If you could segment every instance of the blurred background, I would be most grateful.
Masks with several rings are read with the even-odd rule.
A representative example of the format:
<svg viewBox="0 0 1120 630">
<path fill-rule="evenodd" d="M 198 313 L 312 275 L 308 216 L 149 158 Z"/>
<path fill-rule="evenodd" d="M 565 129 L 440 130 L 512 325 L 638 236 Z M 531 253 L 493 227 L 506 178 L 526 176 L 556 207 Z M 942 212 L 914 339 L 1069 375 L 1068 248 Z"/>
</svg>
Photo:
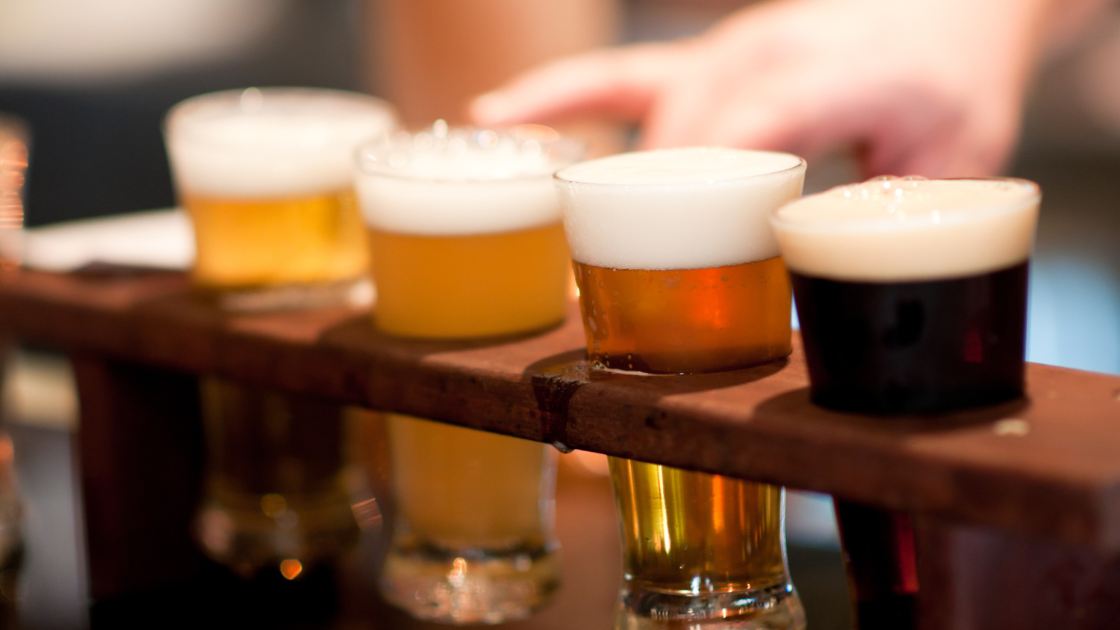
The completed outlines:
<svg viewBox="0 0 1120 630">
<path fill-rule="evenodd" d="M 593 23 L 553 24 L 555 32 L 521 58 L 492 51 L 487 59 L 446 60 L 440 53 L 485 35 L 451 23 L 431 32 L 420 29 L 386 32 L 383 25 L 432 17 L 433 0 L 161 0 L 0 0 L 0 111 L 23 117 L 31 129 L 31 157 L 25 193 L 26 222 L 34 234 L 66 239 L 60 223 L 172 206 L 175 202 L 161 134 L 162 118 L 172 104 L 198 93 L 248 86 L 295 85 L 366 91 L 400 104 L 406 121 L 418 124 L 462 115 L 453 104 L 548 56 L 606 43 L 670 39 L 698 33 L 745 2 L 728 0 L 626 0 L 589 10 Z M 1120 185 L 1120 12 L 1115 11 L 1059 57 L 1046 61 L 1028 105 L 1023 139 L 1008 174 L 1039 181 L 1045 194 L 1032 272 L 1029 313 L 1028 360 L 1120 375 Z M 15 443 L 16 469 L 26 503 L 23 528 L 27 544 L 16 610 L 24 628 L 88 627 L 78 487 L 70 439 L 77 426 L 77 402 L 67 360 L 43 349 L 26 347 L 9 358 L 2 388 L 3 417 Z M 848 628 L 846 589 L 828 497 L 792 493 L 788 518 L 792 577 L 804 596 L 812 628 Z M 559 492 L 562 542 L 570 556 L 618 555 L 612 504 L 601 458 L 585 454 L 565 456 Z M 808 189 L 817 190 L 855 178 L 855 169 L 843 155 L 810 165 Z M 185 223 L 160 227 L 169 239 L 158 248 L 171 254 L 167 266 L 187 265 L 190 247 Z M 489 74 L 465 82 L 456 72 L 457 66 L 491 62 Z M 444 0 L 439 12 L 469 11 L 499 3 Z M 584 522 L 564 521 L 565 506 L 607 515 Z M 611 574 L 584 586 L 607 585 L 602 606 L 610 606 L 617 577 Z"/>
</svg>

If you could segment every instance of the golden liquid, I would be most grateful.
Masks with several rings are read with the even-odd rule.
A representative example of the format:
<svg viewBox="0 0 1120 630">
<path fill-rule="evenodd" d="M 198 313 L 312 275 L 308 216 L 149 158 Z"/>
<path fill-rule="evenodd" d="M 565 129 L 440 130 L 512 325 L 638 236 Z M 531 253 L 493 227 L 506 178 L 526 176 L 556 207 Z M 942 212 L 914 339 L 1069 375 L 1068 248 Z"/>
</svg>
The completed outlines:
<svg viewBox="0 0 1120 630">
<path fill-rule="evenodd" d="M 411 236 L 371 230 L 370 237 L 378 295 L 375 322 L 379 329 L 393 334 L 429 338 L 463 338 L 507 334 L 538 329 L 562 321 L 567 297 L 569 257 L 561 224 L 510 233 L 448 237 Z M 550 537 L 553 452 L 544 444 L 390 414 L 388 427 L 398 511 L 406 519 L 409 534 L 448 547 L 495 547 L 546 542 Z"/>
<path fill-rule="evenodd" d="M 624 571 L 631 584 L 654 590 L 697 594 L 734 590 L 749 590 L 772 585 L 785 579 L 785 566 L 782 541 L 781 488 L 617 458 L 609 458 L 624 543 Z"/>
<path fill-rule="evenodd" d="M 683 270 L 619 270 L 574 263 L 590 357 L 606 367 L 666 373 L 690 373 L 737 369 L 790 355 L 790 284 L 781 258 L 777 258 L 718 268 Z M 769 587 L 786 579 L 782 531 L 782 491 L 779 487 L 611 457 L 609 461 L 623 538 L 625 579 L 632 588 L 695 595 Z"/>
<path fill-rule="evenodd" d="M 475 547 L 501 548 L 521 544 L 544 544 L 552 534 L 548 529 L 552 477 L 550 473 L 555 456 L 545 444 L 456 427 L 399 415 L 390 415 L 388 427 L 397 507 L 407 520 L 409 532 L 446 548 Z"/>
<path fill-rule="evenodd" d="M 607 367 L 658 373 L 696 373 L 734 369 L 771 361 L 791 354 L 790 324 L 791 290 L 787 274 L 780 256 L 766 260 L 718 268 L 679 270 L 636 270 L 603 268 L 576 262 L 574 266 L 590 359 Z"/>
<path fill-rule="evenodd" d="M 356 278 L 367 272 L 368 253 L 362 221 L 352 191 L 344 190 L 303 197 L 250 199 L 215 197 L 184 192 L 181 201 L 189 213 L 194 228 L 197 254 L 193 272 L 194 281 L 201 286 L 220 289 L 297 284 L 324 284 Z"/>
<path fill-rule="evenodd" d="M 344 479 L 340 431 L 342 407 L 304 397 L 275 393 L 214 379 L 204 379 L 202 389 L 210 458 L 204 513 L 221 517 L 200 519 L 199 536 L 209 555 L 231 566 L 248 571 L 295 556 L 306 562 L 328 559 L 356 540 L 357 532 Z M 198 286 L 224 290 L 295 284 L 326 284 L 358 278 L 368 270 L 368 252 L 364 230 L 353 193 L 348 190 L 309 196 L 278 199 L 221 198 L 183 192 L 181 200 L 191 218 L 197 247 L 192 279 Z M 276 543 L 282 535 L 297 535 L 298 545 Z M 283 504 L 283 509 L 263 509 L 263 505 Z"/>
<path fill-rule="evenodd" d="M 370 230 L 370 238 L 375 282 L 378 290 L 378 304 L 374 315 L 377 328 L 395 335 L 432 338 L 464 338 L 508 334 L 539 329 L 562 321 L 566 302 L 569 256 L 562 225 L 558 224 L 516 232 L 463 236 L 417 236 Z"/>
</svg>

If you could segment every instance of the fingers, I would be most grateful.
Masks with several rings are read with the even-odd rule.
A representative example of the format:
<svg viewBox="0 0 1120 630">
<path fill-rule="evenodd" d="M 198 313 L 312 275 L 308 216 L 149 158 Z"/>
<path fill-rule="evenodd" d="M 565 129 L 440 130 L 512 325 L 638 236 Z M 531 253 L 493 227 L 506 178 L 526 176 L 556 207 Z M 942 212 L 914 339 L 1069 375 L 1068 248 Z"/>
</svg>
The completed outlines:
<svg viewBox="0 0 1120 630">
<path fill-rule="evenodd" d="M 555 62 L 525 74 L 498 90 L 480 96 L 470 105 L 470 116 L 477 125 L 503 125 L 527 122 L 552 122 L 583 114 L 605 115 L 630 120 L 639 120 L 645 116 L 661 85 L 679 63 L 681 44 L 657 44 L 602 50 Z"/>
</svg>

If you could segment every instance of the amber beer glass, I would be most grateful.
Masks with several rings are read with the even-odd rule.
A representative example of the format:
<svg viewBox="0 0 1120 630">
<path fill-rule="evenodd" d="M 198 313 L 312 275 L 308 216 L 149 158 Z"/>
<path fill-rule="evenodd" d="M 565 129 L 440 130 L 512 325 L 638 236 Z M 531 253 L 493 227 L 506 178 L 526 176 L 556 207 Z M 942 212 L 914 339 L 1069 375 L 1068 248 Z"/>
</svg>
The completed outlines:
<svg viewBox="0 0 1120 630">
<path fill-rule="evenodd" d="M 564 318 L 570 275 L 569 259 L 551 173 L 579 157 L 583 148 L 542 127 L 523 128 L 508 132 L 448 128 L 440 122 L 430 129 L 362 147 L 355 185 L 369 233 L 378 298 L 373 321 L 380 331 L 404 337 L 454 339 L 487 337 L 535 331 L 559 324 Z M 388 425 L 397 519 L 382 577 L 382 590 L 389 601 L 419 617 L 454 623 L 497 622 L 524 617 L 547 602 L 560 581 L 552 519 L 555 452 L 543 444 L 390 414 Z"/>
<path fill-rule="evenodd" d="M 770 211 L 800 195 L 806 163 L 790 154 L 710 148 L 690 148 L 624 154 L 587 162 L 561 170 L 555 178 L 562 200 L 565 226 L 577 280 L 589 356 L 595 367 L 666 374 L 710 372 L 737 369 L 778 359 L 790 355 L 790 286 L 768 222 Z M 804 612 L 787 575 L 783 530 L 783 490 L 779 487 L 611 457 L 610 464 L 624 547 L 624 579 L 616 628 L 803 628 Z"/>
<path fill-rule="evenodd" d="M 195 285 L 231 311 L 262 311 L 369 302 L 368 249 L 352 186 L 352 154 L 360 142 L 392 129 L 396 118 L 388 104 L 368 96 L 337 91 L 291 88 L 248 89 L 196 96 L 173 107 L 165 123 L 166 141 L 178 196 L 194 227 L 196 254 L 192 275 Z M 289 395 L 208 377 L 201 382 L 202 410 L 208 442 L 207 485 L 194 528 L 205 553 L 247 576 L 269 567 L 294 580 L 310 566 L 330 558 L 357 538 L 345 483 L 342 452 L 343 408 L 312 397 Z"/>
</svg>

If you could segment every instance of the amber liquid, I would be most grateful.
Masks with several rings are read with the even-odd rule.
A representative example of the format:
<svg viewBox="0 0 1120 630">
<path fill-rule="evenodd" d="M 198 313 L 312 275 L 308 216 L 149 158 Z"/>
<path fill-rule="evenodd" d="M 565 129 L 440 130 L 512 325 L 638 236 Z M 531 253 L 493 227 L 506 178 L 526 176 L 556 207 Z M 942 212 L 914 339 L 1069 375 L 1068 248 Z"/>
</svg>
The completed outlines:
<svg viewBox="0 0 1120 630">
<path fill-rule="evenodd" d="M 395 335 L 431 338 L 466 338 L 518 333 L 542 328 L 562 322 L 567 297 L 568 251 L 562 226 L 558 223 L 543 227 L 507 233 L 461 236 L 419 236 L 370 230 L 374 275 L 379 297 L 374 319 L 378 328 Z"/>
<path fill-rule="evenodd" d="M 791 354 L 790 325 L 791 291 L 787 273 L 780 257 L 718 268 L 677 270 L 639 270 L 602 268 L 577 262 L 573 264 L 581 295 L 580 303 L 591 361 L 610 368 L 658 373 L 692 373 L 728 370 L 764 363 Z"/>
<path fill-rule="evenodd" d="M 608 368 L 659 373 L 695 373 L 736 369 L 785 357 L 791 353 L 790 324 L 791 289 L 781 258 L 716 268 L 680 270 L 633 270 L 605 268 L 574 262 L 590 359 Z M 637 593 L 661 593 L 689 597 L 781 587 L 787 582 L 782 529 L 782 488 L 618 458 L 609 458 L 623 541 L 625 594 L 618 628 L 646 615 L 659 618 L 694 619 L 687 613 L 651 613 L 641 609 L 648 597 Z M 733 605 L 728 614 L 754 616 L 758 611 L 737 612 Z"/>
<path fill-rule="evenodd" d="M 367 272 L 368 254 L 363 225 L 352 190 L 343 190 L 301 197 L 248 199 L 240 198 L 224 198 L 184 192 L 181 201 L 190 216 L 195 231 L 196 253 L 193 276 L 195 284 L 217 290 L 295 284 L 327 284 L 356 278 Z"/>
<path fill-rule="evenodd" d="M 769 586 L 786 578 L 782 541 L 782 490 L 777 486 L 744 482 L 729 478 L 611 457 L 610 466 L 625 544 L 624 559 L 627 580 L 644 588 L 685 594 L 715 592 L 725 590 L 748 590 Z"/>
</svg>

